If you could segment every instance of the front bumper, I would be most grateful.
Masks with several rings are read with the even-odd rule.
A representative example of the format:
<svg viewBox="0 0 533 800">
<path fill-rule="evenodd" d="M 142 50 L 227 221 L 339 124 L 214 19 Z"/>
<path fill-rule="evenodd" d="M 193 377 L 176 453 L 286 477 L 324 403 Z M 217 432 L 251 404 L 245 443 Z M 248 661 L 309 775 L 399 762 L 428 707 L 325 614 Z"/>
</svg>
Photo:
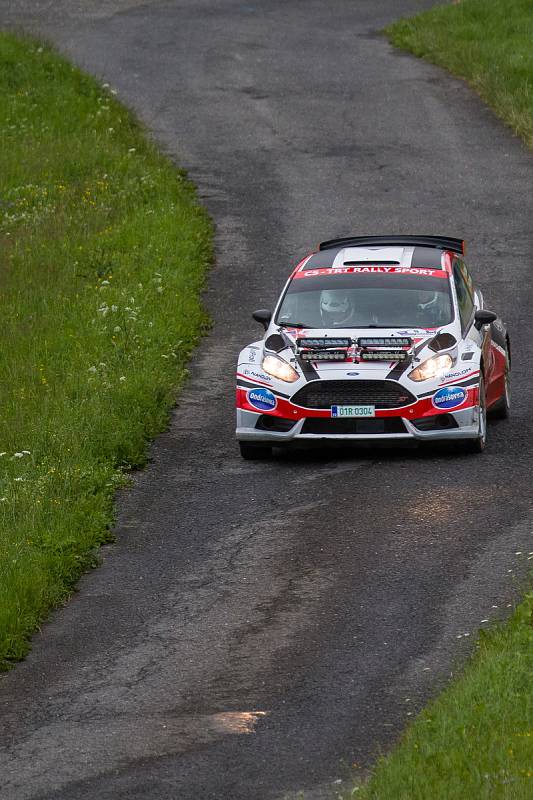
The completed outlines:
<svg viewBox="0 0 533 800">
<path fill-rule="evenodd" d="M 455 421 L 456 426 L 442 429 L 426 430 L 420 430 L 406 416 L 402 416 L 401 411 L 394 415 L 396 419 L 401 419 L 405 431 L 392 433 L 388 432 L 378 433 L 310 433 L 302 432 L 308 416 L 296 421 L 289 431 L 269 431 L 256 427 L 262 416 L 261 412 L 255 412 L 239 408 L 237 410 L 237 422 L 236 437 L 239 441 L 262 442 L 281 445 L 295 441 L 400 441 L 437 441 L 459 439 L 474 439 L 479 436 L 478 417 L 478 405 L 449 413 Z"/>
</svg>

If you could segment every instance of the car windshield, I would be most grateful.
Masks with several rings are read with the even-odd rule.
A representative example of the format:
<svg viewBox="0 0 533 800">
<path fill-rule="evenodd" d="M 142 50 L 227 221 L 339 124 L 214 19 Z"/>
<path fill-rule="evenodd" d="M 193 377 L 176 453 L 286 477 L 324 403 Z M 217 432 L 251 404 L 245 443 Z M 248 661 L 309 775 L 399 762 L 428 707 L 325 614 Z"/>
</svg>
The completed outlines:
<svg viewBox="0 0 533 800">
<path fill-rule="evenodd" d="M 437 275 L 364 273 L 328 274 L 295 276 L 288 286 L 276 318 L 278 324 L 292 324 L 313 328 L 333 328 L 395 327 L 434 328 L 449 324 L 454 317 L 447 273 Z"/>
</svg>

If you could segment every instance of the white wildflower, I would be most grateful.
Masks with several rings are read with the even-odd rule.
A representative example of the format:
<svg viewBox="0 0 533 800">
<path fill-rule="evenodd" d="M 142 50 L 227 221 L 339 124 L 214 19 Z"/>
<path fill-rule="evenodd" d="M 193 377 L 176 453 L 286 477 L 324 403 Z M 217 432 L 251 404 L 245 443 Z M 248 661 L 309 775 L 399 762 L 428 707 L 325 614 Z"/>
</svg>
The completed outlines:
<svg viewBox="0 0 533 800">
<path fill-rule="evenodd" d="M 113 330 L 114 333 L 120 333 L 121 331 L 121 330 L 120 326 L 115 326 L 115 328 Z"/>
<path fill-rule="evenodd" d="M 92 373 L 96 373 L 97 371 L 96 365 L 95 367 L 94 365 L 88 368 L 88 372 Z"/>
</svg>

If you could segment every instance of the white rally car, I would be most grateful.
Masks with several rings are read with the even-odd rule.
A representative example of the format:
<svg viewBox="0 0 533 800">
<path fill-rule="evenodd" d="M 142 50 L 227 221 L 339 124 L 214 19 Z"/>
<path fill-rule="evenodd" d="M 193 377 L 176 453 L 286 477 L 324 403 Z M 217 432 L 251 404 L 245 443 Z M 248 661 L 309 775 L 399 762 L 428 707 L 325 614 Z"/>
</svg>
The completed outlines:
<svg viewBox="0 0 533 800">
<path fill-rule="evenodd" d="M 328 241 L 298 264 L 285 286 L 274 312 L 258 310 L 252 316 L 266 328 L 264 337 L 241 350 L 237 371 L 237 437 L 243 458 L 259 458 L 271 454 L 273 447 L 294 442 L 340 440 L 462 440 L 467 450 L 483 451 L 487 435 L 487 410 L 507 417 L 510 405 L 510 343 L 506 328 L 495 313 L 484 309 L 482 293 L 475 288 L 464 260 L 464 241 L 442 236 L 392 236 L 352 237 Z"/>
</svg>

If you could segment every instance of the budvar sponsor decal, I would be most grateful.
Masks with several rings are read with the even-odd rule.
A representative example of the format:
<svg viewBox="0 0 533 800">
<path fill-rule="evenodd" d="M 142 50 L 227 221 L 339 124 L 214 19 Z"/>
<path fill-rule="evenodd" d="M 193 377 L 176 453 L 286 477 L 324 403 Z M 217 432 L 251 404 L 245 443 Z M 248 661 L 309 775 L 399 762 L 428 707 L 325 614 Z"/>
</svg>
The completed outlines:
<svg viewBox="0 0 533 800">
<path fill-rule="evenodd" d="M 467 396 L 467 391 L 461 387 L 457 386 L 453 386 L 449 387 L 444 387 L 438 390 L 433 396 L 432 401 L 434 406 L 439 409 L 449 409 L 457 407 L 463 404 Z"/>
<path fill-rule="evenodd" d="M 263 388 L 254 388 L 247 391 L 247 398 L 250 405 L 262 411 L 270 411 L 275 409 L 277 405 L 277 400 L 274 394 L 270 390 Z"/>
</svg>

